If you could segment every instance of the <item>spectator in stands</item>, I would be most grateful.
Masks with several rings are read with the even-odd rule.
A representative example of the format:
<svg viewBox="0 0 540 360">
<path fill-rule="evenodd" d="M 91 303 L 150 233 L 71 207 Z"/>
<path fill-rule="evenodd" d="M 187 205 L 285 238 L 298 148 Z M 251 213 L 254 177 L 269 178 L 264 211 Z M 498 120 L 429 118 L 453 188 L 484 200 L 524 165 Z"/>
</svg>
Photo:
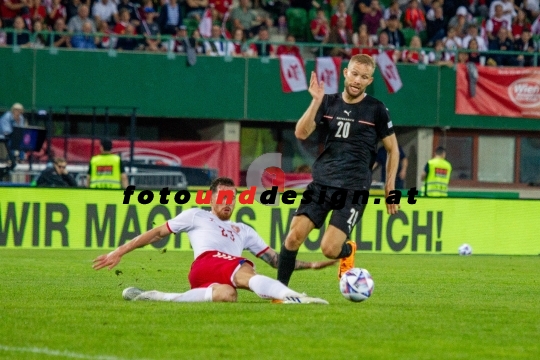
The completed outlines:
<svg viewBox="0 0 540 360">
<path fill-rule="evenodd" d="M 478 35 L 478 28 L 476 24 L 472 23 L 468 25 L 467 34 L 468 35 L 463 38 L 462 43 L 463 48 L 467 48 L 469 47 L 469 43 L 472 39 L 476 40 L 478 47 L 478 49 L 482 51 L 486 51 L 487 50 L 487 46 L 485 42 L 484 38 Z"/>
<path fill-rule="evenodd" d="M 175 35 L 178 29 L 183 23 L 182 14 L 180 6 L 177 2 L 177 0 L 169 0 L 169 2 L 161 7 L 161 11 L 158 20 L 162 34 L 166 34 Z"/>
<path fill-rule="evenodd" d="M 405 42 L 405 38 L 399 27 L 400 24 L 398 19 L 395 15 L 391 15 L 386 23 L 386 27 L 383 31 L 387 33 L 389 38 L 389 43 L 393 45 L 394 47 L 399 49 L 401 47 L 406 46 Z"/>
<path fill-rule="evenodd" d="M 205 54 L 205 49 L 204 42 L 202 38 L 198 29 L 195 29 L 192 33 L 191 39 L 192 37 L 194 40 L 196 53 L 199 54 Z"/>
<path fill-rule="evenodd" d="M 402 52 L 402 62 L 407 63 L 412 63 L 414 64 L 423 63 L 426 55 L 422 48 L 421 40 L 419 36 L 412 36 L 409 47 Z"/>
<path fill-rule="evenodd" d="M 353 34 L 352 39 L 354 46 L 359 46 L 361 41 L 360 42 L 360 37 L 365 35 L 366 36 L 368 40 L 367 41 L 368 46 L 370 46 L 374 43 L 368 33 L 368 28 L 366 24 L 362 24 L 358 27 L 358 31 Z"/>
<path fill-rule="evenodd" d="M 219 56 L 232 55 L 233 51 L 234 51 L 234 47 L 232 43 L 223 38 L 220 25 L 213 25 L 211 31 L 211 38 L 205 42 L 205 51 L 207 55 L 214 56 Z"/>
<path fill-rule="evenodd" d="M 25 26 L 25 22 L 21 16 L 16 16 L 13 23 L 13 28 L 14 32 L 7 33 L 7 45 L 15 45 L 23 47 L 30 47 L 30 37 L 28 32 Z"/>
<path fill-rule="evenodd" d="M 506 28 L 501 28 L 498 32 L 496 41 L 492 42 L 490 50 L 501 51 L 514 51 L 514 45 L 512 41 L 508 36 L 509 32 Z M 517 65 L 517 60 L 514 55 L 496 54 L 490 54 L 490 58 L 495 61 L 497 65 L 502 66 L 513 66 Z"/>
<path fill-rule="evenodd" d="M 161 41 L 160 38 L 160 32 L 159 25 L 154 21 L 155 15 L 155 11 L 153 7 L 145 7 L 144 11 L 145 17 L 141 23 L 139 32 L 146 37 L 144 41 L 146 50 L 155 52 L 160 50 Z M 184 27 L 184 30 L 186 30 L 185 26 L 182 25 L 180 28 Z M 186 33 L 187 36 L 187 30 Z"/>
<path fill-rule="evenodd" d="M 371 0 L 353 0 L 354 4 L 352 13 L 353 17 L 353 20 L 357 21 L 353 25 L 353 27 L 356 28 L 362 24 L 363 22 L 364 15 L 370 11 Z"/>
<path fill-rule="evenodd" d="M 501 18 L 506 21 L 507 24 L 512 24 L 514 17 L 518 15 L 514 8 L 514 0 L 496 0 L 491 2 L 489 10 L 489 17 L 492 18 L 497 14 L 495 9 L 499 4 L 502 8 L 502 14 Z"/>
<path fill-rule="evenodd" d="M 179 28 L 176 38 L 175 47 L 175 52 L 183 54 L 187 54 L 188 50 L 191 46 L 194 50 L 196 54 L 196 41 L 192 36 L 191 39 L 188 35 L 187 28 L 185 25 L 181 25 Z"/>
<path fill-rule="evenodd" d="M 96 49 L 100 39 L 92 34 L 96 33 L 92 29 L 93 23 L 89 19 L 82 24 L 82 32 L 79 32 L 72 36 L 71 43 L 73 48 L 82 49 Z"/>
<path fill-rule="evenodd" d="M 376 39 L 379 28 L 383 28 L 385 23 L 383 17 L 382 10 L 379 3 L 379 0 L 372 0 L 368 12 L 364 14 L 363 21 L 362 23 L 366 25 L 368 34 L 370 37 L 370 41 L 372 42 Z"/>
<path fill-rule="evenodd" d="M 83 23 L 90 23 L 91 27 L 91 33 L 96 33 L 96 27 L 94 21 L 89 18 L 89 7 L 83 4 L 78 7 L 77 15 L 71 18 L 68 23 L 67 27 L 69 32 L 74 33 L 79 33 L 83 31 Z"/>
<path fill-rule="evenodd" d="M 130 15 L 128 10 L 123 8 L 120 12 L 119 16 L 119 20 L 116 24 L 113 29 L 113 33 L 118 34 L 125 34 L 127 26 L 130 24 Z"/>
<path fill-rule="evenodd" d="M 128 178 L 125 172 L 125 167 L 121 159 L 118 155 L 112 153 L 112 141 L 108 139 L 102 139 L 100 146 L 100 154 L 93 157 L 90 161 L 88 172 L 87 185 L 91 188 L 125 189 L 128 185 Z"/>
<path fill-rule="evenodd" d="M 347 12 L 347 7 L 345 3 L 345 1 L 341 0 L 338 4 L 337 9 L 335 13 L 331 18 L 331 22 L 330 25 L 332 29 L 338 25 L 338 20 L 340 19 L 344 19 L 345 23 L 345 28 L 347 32 L 351 35 L 352 35 L 353 31 L 352 18 Z"/>
<path fill-rule="evenodd" d="M 101 21 L 98 26 L 98 33 L 103 34 L 99 39 L 98 48 L 103 49 L 109 49 L 113 48 L 117 41 L 117 37 L 113 37 L 109 36 L 113 33 L 110 28 L 108 23 L 104 21 Z"/>
<path fill-rule="evenodd" d="M 436 65 L 440 66 L 445 65 L 449 67 L 453 67 L 454 65 L 453 61 L 450 60 L 449 54 L 445 52 L 444 44 L 442 39 L 440 39 L 435 41 L 434 47 L 432 51 L 428 55 L 428 59 L 430 64 Z"/>
<path fill-rule="evenodd" d="M 372 44 L 370 40 L 370 38 L 367 32 L 368 31 L 363 31 L 359 33 L 358 32 L 356 39 L 356 43 L 354 43 L 354 47 L 351 51 L 351 56 L 353 56 L 359 54 L 364 54 L 372 56 L 373 55 L 379 52 L 375 49 L 371 48 Z"/>
<path fill-rule="evenodd" d="M 524 30 L 531 30 L 531 24 L 529 20 L 527 19 L 525 11 L 524 12 L 521 8 L 517 13 L 517 15 L 514 19 L 511 29 L 512 33 L 512 38 L 515 40 L 519 39 L 521 35 Z"/>
<path fill-rule="evenodd" d="M 330 31 L 328 20 L 324 9 L 321 8 L 316 10 L 316 16 L 311 22 L 310 27 L 313 38 L 315 42 L 321 43 L 326 41 L 329 35 Z"/>
<path fill-rule="evenodd" d="M 225 15 L 229 10 L 232 5 L 233 1 L 231 0 L 209 0 L 210 7 L 212 8 L 213 12 L 213 17 L 215 13 L 215 15 L 217 20 L 221 21 L 223 20 Z M 273 3 L 277 3 L 279 2 L 275 2 Z"/>
<path fill-rule="evenodd" d="M 67 14 L 65 6 L 62 4 L 62 0 L 52 0 L 50 4 L 47 9 L 47 15 L 46 22 L 49 26 L 54 27 L 55 24 L 58 19 L 63 19 L 65 25 Z"/>
<path fill-rule="evenodd" d="M 66 23 L 69 24 L 69 21 L 74 17 L 78 15 L 78 9 L 81 4 L 81 0 L 68 0 L 66 5 Z"/>
<path fill-rule="evenodd" d="M 450 54 L 450 60 L 454 61 L 455 57 L 455 51 L 462 48 L 462 40 L 461 38 L 457 36 L 457 32 L 455 28 L 450 27 L 448 30 L 447 36 L 443 39 L 443 43 L 445 48 L 451 51 L 447 52 Z"/>
<path fill-rule="evenodd" d="M 458 54 L 457 63 L 460 64 L 466 64 L 468 61 L 469 63 L 469 55 L 468 53 L 463 51 L 459 51 Z"/>
<path fill-rule="evenodd" d="M 352 40 L 352 36 L 346 28 L 346 21 L 344 17 L 340 17 L 337 22 L 337 26 L 332 29 L 329 36 L 328 41 L 329 44 L 339 44 L 343 46 L 332 48 L 324 48 L 327 55 L 345 58 L 346 59 L 350 58 L 351 52 L 351 48 L 353 44 Z"/>
<path fill-rule="evenodd" d="M 5 27 L 8 28 L 13 26 L 16 17 L 22 15 L 22 9 L 27 7 L 27 0 L 2 0 L 0 3 L 0 16 L 2 20 Z"/>
<path fill-rule="evenodd" d="M 418 0 L 410 0 L 408 7 L 405 12 L 404 23 L 404 27 L 413 29 L 418 32 L 423 31 L 426 27 L 426 22 L 425 15 L 422 9 L 419 7 Z"/>
<path fill-rule="evenodd" d="M 17 159 L 16 161 L 15 151 L 12 147 L 12 144 L 10 138 L 14 127 L 23 127 L 27 126 L 27 121 L 24 116 L 24 107 L 19 103 L 14 103 L 9 111 L 3 114 L 0 118 L 0 140 L 6 140 L 6 145 L 11 164 L 10 168 L 13 169 L 16 165 Z M 24 25 L 22 18 L 16 16 L 15 20 L 16 22 L 18 17 Z M 24 159 L 24 154 L 22 154 L 22 155 Z"/>
<path fill-rule="evenodd" d="M 200 21 L 205 11 L 208 6 L 209 2 L 208 0 L 187 0 L 185 1 L 186 13 L 186 17 L 190 17 L 194 18 L 198 21 Z"/>
<path fill-rule="evenodd" d="M 274 46 L 268 43 L 261 43 L 264 42 L 270 41 L 268 29 L 265 27 L 260 27 L 257 42 L 258 43 L 252 44 L 252 49 L 254 52 L 255 56 L 260 56 L 258 57 L 266 56 L 275 57 L 275 51 Z"/>
<path fill-rule="evenodd" d="M 7 35 L 5 31 L 3 29 L 3 25 L 1 17 L 0 20 L 0 47 L 5 46 L 7 43 Z"/>
<path fill-rule="evenodd" d="M 34 31 L 33 26 L 34 21 L 44 21 L 47 17 L 47 12 L 46 7 L 41 4 L 41 0 L 27 0 L 28 7 L 23 12 L 22 16 L 29 30 Z"/>
<path fill-rule="evenodd" d="M 489 48 L 498 46 L 498 33 L 501 28 L 504 28 L 511 32 L 511 22 L 507 21 L 507 20 L 503 15 L 503 8 L 501 4 L 497 4 L 495 7 L 494 14 L 486 23 L 486 31 L 488 38 L 488 46 Z"/>
<path fill-rule="evenodd" d="M 432 0 L 422 0 L 419 5 L 419 7 L 423 12 L 426 17 L 426 21 L 427 19 L 427 14 L 432 8 L 433 4 Z"/>
<path fill-rule="evenodd" d="M 393 45 L 389 43 L 389 40 L 388 33 L 384 32 L 380 32 L 379 35 L 378 40 L 378 44 L 377 55 L 383 53 L 381 52 L 386 52 L 386 53 L 389 57 L 391 59 L 395 62 L 396 62 L 400 59 L 401 53 L 395 49 Z"/>
<path fill-rule="evenodd" d="M 129 12 L 130 16 L 130 21 L 135 27 L 139 27 L 143 18 L 145 18 L 140 16 L 140 13 L 138 9 L 140 5 L 136 5 L 128 0 L 121 0 L 119 4 L 118 3 L 117 8 L 118 14 L 122 9 L 126 9 Z M 151 6 L 152 8 L 153 10 L 153 6 Z M 143 10 L 144 12 L 144 7 Z"/>
<path fill-rule="evenodd" d="M 45 31 L 43 20 L 39 19 L 35 19 L 34 22 L 32 26 L 34 35 L 33 40 L 32 42 L 31 40 L 31 46 L 32 48 L 41 49 L 49 45 L 49 36 L 43 33 L 43 31 Z"/>
<path fill-rule="evenodd" d="M 144 45 L 140 43 L 139 39 L 131 36 L 137 35 L 136 30 L 134 24 L 128 23 L 126 27 L 124 35 L 128 36 L 130 37 L 119 37 L 117 44 L 117 49 L 120 50 L 130 51 L 137 50 L 142 50 L 144 47 Z"/>
<path fill-rule="evenodd" d="M 105 21 L 110 25 L 114 25 L 119 21 L 117 5 L 113 0 L 97 0 L 94 4 L 92 8 L 92 13 L 95 23 L 99 26 L 100 21 Z"/>
<path fill-rule="evenodd" d="M 392 0 L 392 2 L 389 7 L 385 10 L 383 16 L 385 21 L 389 20 L 391 15 L 395 15 L 397 19 L 400 19 L 402 15 L 402 10 L 400 9 L 400 5 L 398 1 L 399 0 Z"/>
<path fill-rule="evenodd" d="M 63 48 L 69 48 L 71 47 L 70 38 L 67 34 L 67 27 L 63 18 L 59 17 L 55 22 L 54 27 L 54 31 L 56 32 L 53 36 L 53 45 L 54 47 Z"/>
<path fill-rule="evenodd" d="M 467 10 L 464 6 L 460 6 L 457 10 L 455 16 L 451 18 L 448 24 L 449 27 L 456 28 L 457 35 L 462 38 L 467 35 L 468 26 L 471 22 L 471 17 Z"/>
<path fill-rule="evenodd" d="M 523 8 L 526 12 L 529 19 L 534 19 L 540 16 L 540 2 L 537 0 L 523 0 Z"/>
<path fill-rule="evenodd" d="M 234 8 L 231 12 L 230 19 L 233 25 L 233 29 L 242 29 L 245 33 L 247 39 L 251 38 L 259 32 L 259 28 L 263 25 L 264 19 L 256 14 L 250 7 L 250 3 L 249 0 L 240 0 L 238 7 Z M 271 21 L 269 26 L 272 26 Z"/>
<path fill-rule="evenodd" d="M 295 35 L 289 34 L 286 36 L 286 43 L 288 44 L 283 44 L 278 46 L 276 53 L 277 56 L 282 55 L 292 55 L 297 57 L 302 62 L 303 62 L 299 47 L 295 45 L 296 40 L 294 36 Z"/>
<path fill-rule="evenodd" d="M 442 39 L 446 36 L 447 23 L 443 15 L 443 10 L 441 6 L 437 4 L 437 5 L 433 7 L 433 18 L 427 20 L 427 31 L 428 41 L 427 45 L 430 47 L 438 40 Z"/>
<path fill-rule="evenodd" d="M 235 29 L 233 33 L 233 37 L 232 41 L 234 49 L 232 55 L 237 57 L 246 55 L 245 54 L 245 34 L 243 30 L 241 29 Z"/>
<path fill-rule="evenodd" d="M 532 38 L 531 30 L 524 29 L 521 35 L 514 43 L 514 49 L 517 51 L 521 51 L 526 52 L 532 54 L 530 55 L 517 55 L 517 64 L 520 66 L 530 67 L 534 65 L 534 59 L 532 55 L 536 50 L 537 51 L 535 43 Z"/>
<path fill-rule="evenodd" d="M 473 38 L 468 42 L 468 44 L 467 49 L 475 52 L 472 52 L 468 53 L 468 61 L 477 64 L 484 65 L 485 63 L 485 56 L 480 52 L 478 51 L 480 50 L 479 45 L 477 39 Z"/>
<path fill-rule="evenodd" d="M 531 26 L 531 31 L 533 35 L 540 35 L 540 14 L 534 21 L 532 25 Z"/>
<path fill-rule="evenodd" d="M 69 173 L 67 169 L 67 163 L 65 159 L 60 157 L 54 158 L 53 166 L 45 169 L 40 175 L 37 180 L 37 186 L 46 187 L 77 187 L 77 184 L 75 180 Z"/>
</svg>

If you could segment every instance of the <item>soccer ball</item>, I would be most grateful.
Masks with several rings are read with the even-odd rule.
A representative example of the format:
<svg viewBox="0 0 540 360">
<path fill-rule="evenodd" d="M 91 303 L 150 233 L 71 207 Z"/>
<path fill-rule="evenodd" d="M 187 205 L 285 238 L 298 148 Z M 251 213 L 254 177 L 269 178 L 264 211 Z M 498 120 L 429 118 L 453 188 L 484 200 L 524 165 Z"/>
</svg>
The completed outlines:
<svg viewBox="0 0 540 360">
<path fill-rule="evenodd" d="M 458 250 L 459 254 L 460 255 L 464 256 L 473 254 L 472 253 L 472 247 L 468 244 L 464 244 L 460 246 Z"/>
<path fill-rule="evenodd" d="M 353 268 L 343 274 L 340 280 L 340 290 L 343 296 L 347 299 L 354 302 L 359 302 L 367 300 L 372 295 L 374 288 L 374 282 L 370 274 L 366 269 L 358 268 Z"/>
</svg>

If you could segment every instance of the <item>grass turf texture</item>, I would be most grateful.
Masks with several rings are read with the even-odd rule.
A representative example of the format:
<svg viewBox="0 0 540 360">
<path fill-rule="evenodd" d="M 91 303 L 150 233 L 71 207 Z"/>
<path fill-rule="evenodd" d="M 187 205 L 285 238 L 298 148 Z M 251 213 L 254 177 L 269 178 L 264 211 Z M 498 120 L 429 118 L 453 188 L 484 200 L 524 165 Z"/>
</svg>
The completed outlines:
<svg viewBox="0 0 540 360">
<path fill-rule="evenodd" d="M 0 359 L 46 359 L 63 357 L 37 353 L 14 351 L 13 348 L 32 348 L 67 351 L 90 358 L 105 356 L 126 359 L 399 359 L 540 359 L 540 257 L 490 256 L 397 255 L 357 254 L 356 265 L 369 269 L 375 281 L 375 292 L 367 302 L 351 303 L 339 294 L 336 267 L 317 271 L 306 270 L 294 272 L 291 284 L 293 289 L 327 299 L 331 305 L 284 305 L 272 304 L 247 291 L 240 291 L 238 303 L 197 303 L 127 302 L 121 298 L 121 290 L 129 286 L 175 292 L 188 289 L 187 275 L 192 258 L 192 252 L 160 252 L 156 250 L 138 250 L 126 256 L 117 268 L 120 272 L 91 269 L 91 260 L 104 251 L 26 250 L 4 250 L 0 251 Z M 259 260 L 255 260 L 259 272 L 275 278 L 276 271 Z M 299 258 L 314 260 L 323 258 L 320 254 L 300 254 Z"/>
</svg>

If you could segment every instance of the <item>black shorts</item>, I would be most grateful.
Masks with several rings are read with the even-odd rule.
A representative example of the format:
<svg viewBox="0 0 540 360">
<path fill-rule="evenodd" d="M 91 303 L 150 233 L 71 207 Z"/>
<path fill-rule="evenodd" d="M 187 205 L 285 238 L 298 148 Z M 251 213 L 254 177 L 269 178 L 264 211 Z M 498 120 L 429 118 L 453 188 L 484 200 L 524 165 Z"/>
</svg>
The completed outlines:
<svg viewBox="0 0 540 360">
<path fill-rule="evenodd" d="M 330 211 L 332 212 L 329 224 L 334 226 L 346 233 L 349 238 L 354 227 L 362 217 L 366 205 L 361 202 L 367 202 L 367 198 L 362 198 L 354 199 L 355 191 L 321 185 L 312 181 L 307 187 L 302 198 L 303 202 L 307 202 L 306 195 L 309 194 L 312 200 L 308 203 L 302 203 L 296 211 L 295 216 L 304 215 L 308 217 L 315 225 L 317 229 L 323 226 L 327 216 Z M 326 190 L 326 194 L 321 199 L 321 192 Z M 369 193 L 367 187 L 364 191 L 366 197 Z M 353 200 L 356 200 L 357 204 L 353 204 Z"/>
</svg>

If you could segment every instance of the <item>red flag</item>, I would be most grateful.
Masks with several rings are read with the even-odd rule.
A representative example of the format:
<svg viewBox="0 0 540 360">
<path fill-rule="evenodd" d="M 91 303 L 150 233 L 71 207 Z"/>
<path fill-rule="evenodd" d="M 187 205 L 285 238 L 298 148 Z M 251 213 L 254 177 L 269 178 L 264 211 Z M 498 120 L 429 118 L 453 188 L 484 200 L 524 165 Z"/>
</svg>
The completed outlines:
<svg viewBox="0 0 540 360">
<path fill-rule="evenodd" d="M 382 75 L 387 87 L 389 93 L 396 93 L 402 87 L 402 83 L 399 75 L 398 70 L 395 64 L 386 52 L 381 52 L 377 57 L 377 62 Z"/>
<path fill-rule="evenodd" d="M 317 77 L 319 82 L 323 81 L 325 88 L 325 94 L 334 94 L 339 92 L 339 83 L 341 68 L 341 63 L 342 59 L 339 57 L 317 57 L 316 60 L 316 71 Z"/>
<path fill-rule="evenodd" d="M 203 16 L 199 24 L 199 29 L 198 27 L 201 36 L 206 38 L 211 36 L 212 20 L 212 13 L 210 8 L 207 8 L 205 11 Z"/>
<path fill-rule="evenodd" d="M 304 66 L 303 65 L 299 58 L 293 55 L 280 55 L 280 72 L 283 92 L 287 93 L 292 92 L 296 92 L 300 91 L 307 90 L 307 85 Z"/>
</svg>

